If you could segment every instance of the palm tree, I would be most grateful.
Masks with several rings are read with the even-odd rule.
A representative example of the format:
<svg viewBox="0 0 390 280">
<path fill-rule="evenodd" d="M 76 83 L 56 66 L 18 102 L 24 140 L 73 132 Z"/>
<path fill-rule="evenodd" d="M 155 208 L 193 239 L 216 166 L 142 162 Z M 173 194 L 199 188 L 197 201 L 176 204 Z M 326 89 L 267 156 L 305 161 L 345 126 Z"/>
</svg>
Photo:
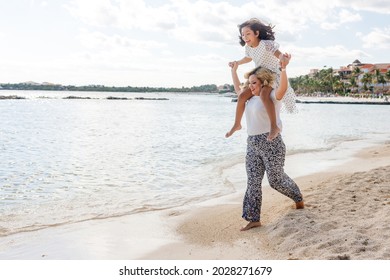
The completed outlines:
<svg viewBox="0 0 390 280">
<path fill-rule="evenodd" d="M 363 88 L 366 90 L 368 90 L 367 84 L 372 84 L 373 76 L 371 73 L 365 73 L 362 78 L 361 80 L 363 84 Z"/>
<path fill-rule="evenodd" d="M 326 72 L 326 78 L 329 79 L 329 84 L 330 90 L 332 94 L 334 93 L 333 84 L 334 77 L 333 74 L 333 68 L 331 67 L 332 68 L 328 68 Z"/>
<path fill-rule="evenodd" d="M 352 75 L 356 78 L 357 92 L 358 94 L 359 92 L 359 76 L 361 75 L 362 71 L 359 67 L 355 67 L 352 72 Z"/>
<path fill-rule="evenodd" d="M 345 95 L 345 88 L 344 83 L 340 80 L 336 80 L 334 83 L 334 89 L 337 93 Z"/>
<path fill-rule="evenodd" d="M 381 83 L 382 80 L 384 80 L 384 78 L 380 71 L 380 69 L 375 69 L 373 77 L 373 80 L 377 86 L 380 82 Z"/>
<path fill-rule="evenodd" d="M 298 94 L 303 94 L 303 84 L 304 76 L 303 75 L 293 78 L 289 78 L 289 81 L 291 86 L 295 91 Z"/>
<path fill-rule="evenodd" d="M 357 88 L 356 78 L 353 76 L 351 76 L 350 81 L 349 79 L 350 85 L 352 89 Z"/>
<path fill-rule="evenodd" d="M 390 70 L 389 70 L 385 73 L 384 77 L 387 82 L 390 82 Z M 388 89 L 387 92 L 390 93 L 390 89 Z"/>
<path fill-rule="evenodd" d="M 384 75 L 380 75 L 378 79 L 377 78 L 377 83 L 382 84 L 382 91 L 384 91 L 385 84 L 387 83 Z"/>
<path fill-rule="evenodd" d="M 307 93 L 311 93 L 310 88 L 310 84 L 311 78 L 307 75 L 305 75 L 303 80 L 302 81 L 302 87 L 304 92 Z"/>
<path fill-rule="evenodd" d="M 328 70 L 326 69 L 321 69 L 318 73 L 318 74 L 315 78 L 318 83 L 319 89 L 319 91 L 324 92 L 328 92 L 329 90 L 329 79 L 327 78 L 328 74 Z M 324 67 L 326 67 L 325 65 Z"/>
<path fill-rule="evenodd" d="M 382 76 L 381 71 L 380 73 L 380 69 L 375 69 L 374 72 L 374 76 L 373 74 L 374 78 L 374 80 L 377 84 L 378 83 L 379 77 Z"/>
</svg>

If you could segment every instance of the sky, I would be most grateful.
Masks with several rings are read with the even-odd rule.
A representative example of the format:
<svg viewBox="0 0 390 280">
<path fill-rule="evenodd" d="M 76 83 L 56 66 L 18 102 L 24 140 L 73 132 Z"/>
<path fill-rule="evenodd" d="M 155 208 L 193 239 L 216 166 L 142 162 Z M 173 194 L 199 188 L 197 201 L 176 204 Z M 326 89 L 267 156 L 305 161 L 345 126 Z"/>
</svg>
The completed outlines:
<svg viewBox="0 0 390 280">
<path fill-rule="evenodd" d="M 254 16 L 275 26 L 275 41 L 280 44 L 280 51 L 291 53 L 292 58 L 288 67 L 289 78 L 307 74 L 312 69 L 337 68 L 348 65 L 357 59 L 364 63 L 390 63 L 390 1 L 386 0 L 271 0 L 265 1 L 225 0 L 48 0 L 0 0 L 0 83 L 15 83 L 31 81 L 39 83 L 47 82 L 66 85 L 144 86 L 153 87 L 188 87 L 209 84 L 232 84 L 228 62 L 244 58 L 244 48 L 239 45 L 237 25 Z M 239 76 L 254 66 L 253 62 L 239 66 Z"/>
</svg>

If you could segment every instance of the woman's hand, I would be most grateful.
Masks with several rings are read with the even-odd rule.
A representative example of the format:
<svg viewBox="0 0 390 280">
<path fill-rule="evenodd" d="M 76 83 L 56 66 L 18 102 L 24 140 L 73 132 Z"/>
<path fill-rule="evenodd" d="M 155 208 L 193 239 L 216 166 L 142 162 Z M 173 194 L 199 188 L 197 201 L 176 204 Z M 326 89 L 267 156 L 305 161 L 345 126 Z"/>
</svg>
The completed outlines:
<svg viewBox="0 0 390 280">
<path fill-rule="evenodd" d="M 291 54 L 286 53 L 284 54 L 283 54 L 281 58 L 279 64 L 280 62 L 280 67 L 283 69 L 285 69 L 287 65 L 288 65 L 291 58 Z"/>
<path fill-rule="evenodd" d="M 236 72 L 237 70 L 239 65 L 237 61 L 232 61 L 234 62 L 230 62 L 229 65 L 231 67 L 232 73 L 233 71 Z"/>
<path fill-rule="evenodd" d="M 231 74 L 235 91 L 238 94 L 236 95 L 240 95 L 241 94 L 240 81 L 238 77 L 237 71 L 238 65 L 239 65 L 237 61 L 233 61 L 235 62 L 231 62 Z"/>
</svg>

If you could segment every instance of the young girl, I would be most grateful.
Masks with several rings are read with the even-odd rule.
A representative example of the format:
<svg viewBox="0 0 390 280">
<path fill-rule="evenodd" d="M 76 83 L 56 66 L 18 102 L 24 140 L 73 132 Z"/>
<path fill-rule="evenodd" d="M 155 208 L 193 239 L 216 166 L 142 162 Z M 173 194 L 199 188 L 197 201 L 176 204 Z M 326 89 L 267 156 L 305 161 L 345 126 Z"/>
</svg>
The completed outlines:
<svg viewBox="0 0 390 280">
<path fill-rule="evenodd" d="M 276 73 L 277 78 L 276 79 L 274 88 L 278 88 L 280 80 L 280 70 L 279 65 L 281 62 L 288 63 L 289 57 L 282 54 L 279 50 L 279 44 L 274 41 L 274 36 L 273 27 L 265 25 L 260 20 L 253 18 L 238 26 L 240 34 L 240 44 L 245 47 L 245 57 L 238 61 L 237 62 L 238 65 L 254 61 L 256 68 L 260 66 L 268 69 Z M 271 87 L 263 87 L 260 93 L 261 99 L 265 107 L 271 123 L 271 127 L 268 137 L 269 142 L 279 135 L 280 129 L 276 123 L 275 109 L 274 104 L 270 98 Z M 233 126 L 230 131 L 226 133 L 225 137 L 229 137 L 237 130 L 241 129 L 241 121 L 245 108 L 245 103 L 252 95 L 249 89 L 239 94 L 237 103 L 235 121 Z M 295 102 L 295 95 L 293 90 L 289 85 L 283 101 L 288 112 L 292 112 L 296 111 Z M 230 68 L 236 62 L 230 62 L 229 64 Z"/>
</svg>

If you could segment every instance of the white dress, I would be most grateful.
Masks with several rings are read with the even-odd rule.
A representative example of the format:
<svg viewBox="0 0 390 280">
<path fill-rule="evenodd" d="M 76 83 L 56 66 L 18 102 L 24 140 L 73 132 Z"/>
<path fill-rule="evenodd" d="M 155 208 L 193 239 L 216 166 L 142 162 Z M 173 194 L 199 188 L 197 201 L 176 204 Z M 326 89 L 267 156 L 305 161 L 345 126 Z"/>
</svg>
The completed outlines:
<svg viewBox="0 0 390 280">
<path fill-rule="evenodd" d="M 278 88 L 280 81 L 280 76 L 281 72 L 280 70 L 279 59 L 275 57 L 274 53 L 279 49 L 279 44 L 274 41 L 270 40 L 260 40 L 259 45 L 253 48 L 245 44 L 245 56 L 251 58 L 255 64 L 255 68 L 260 66 L 268 69 L 276 73 L 275 85 L 273 86 L 275 89 Z M 296 96 L 294 91 L 292 87 L 288 84 L 287 90 L 282 100 L 284 106 L 282 107 L 286 112 L 291 113 L 297 113 L 296 102 Z"/>
</svg>

